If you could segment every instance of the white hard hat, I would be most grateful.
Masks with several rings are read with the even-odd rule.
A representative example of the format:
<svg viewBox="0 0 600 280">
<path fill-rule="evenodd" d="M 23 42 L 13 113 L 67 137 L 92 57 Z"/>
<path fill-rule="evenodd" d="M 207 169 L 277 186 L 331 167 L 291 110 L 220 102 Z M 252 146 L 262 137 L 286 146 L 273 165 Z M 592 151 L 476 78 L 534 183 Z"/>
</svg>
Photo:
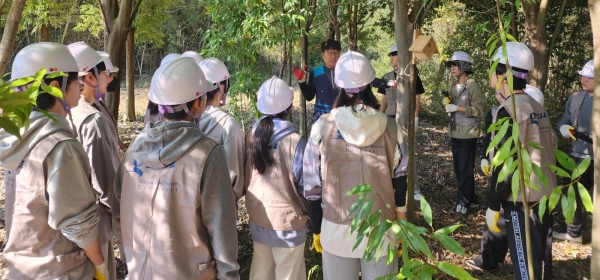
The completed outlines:
<svg viewBox="0 0 600 280">
<path fill-rule="evenodd" d="M 523 90 L 540 104 L 543 106 L 544 106 L 544 96 L 541 90 L 540 90 L 536 87 L 530 85 L 526 85 L 526 88 Z"/>
<path fill-rule="evenodd" d="M 458 52 L 454 52 L 450 60 L 451 61 L 462 61 L 470 63 L 472 63 L 472 59 L 469 54 L 466 53 L 461 51 L 456 51 Z"/>
<path fill-rule="evenodd" d="M 21 78 L 34 76 L 37 72 L 43 68 L 46 68 L 48 73 L 60 71 L 65 73 L 72 72 L 78 72 L 79 68 L 75 59 L 69 51 L 68 47 L 62 44 L 47 42 L 41 42 L 29 45 L 19 51 L 16 55 L 12 65 L 11 76 L 11 80 L 15 80 Z"/>
<path fill-rule="evenodd" d="M 189 59 L 178 59 L 161 66 L 156 70 L 152 78 L 149 95 L 149 99 L 153 102 L 160 105 L 176 105 L 183 104 L 196 99 L 204 94 L 208 86 L 208 83 L 202 71 L 198 65 Z"/>
<path fill-rule="evenodd" d="M 388 56 L 392 54 L 393 52 L 397 52 L 398 51 L 397 46 L 398 45 L 394 45 L 390 48 L 392 49 L 388 52 Z"/>
<path fill-rule="evenodd" d="M 452 64 L 455 64 L 460 70 L 464 72 L 471 73 L 473 72 L 472 67 L 472 59 L 469 54 L 466 53 L 461 51 L 456 51 L 458 52 L 454 52 L 450 60 L 444 62 L 447 67 L 451 67 Z"/>
<path fill-rule="evenodd" d="M 581 71 L 578 72 L 580 76 L 582 76 L 593 79 L 594 77 L 594 62 L 593 60 L 589 60 L 584 66 Z"/>
<path fill-rule="evenodd" d="M 511 68 L 514 67 L 530 71 L 534 70 L 534 58 L 532 53 L 530 49 L 525 45 L 521 43 L 513 42 L 507 42 L 506 47 L 508 63 Z M 501 45 L 497 50 L 492 60 L 494 61 L 499 60 L 499 63 L 506 64 Z"/>
<path fill-rule="evenodd" d="M 218 59 L 213 57 L 205 59 L 198 64 L 204 73 L 207 80 L 212 83 L 218 83 L 227 79 L 230 77 L 228 70 L 224 63 Z"/>
<path fill-rule="evenodd" d="M 341 56 L 336 64 L 334 72 L 334 83 L 341 88 L 348 89 L 356 89 L 368 85 L 375 79 L 376 75 L 375 71 L 370 62 L 370 60 L 361 53 L 352 51 L 349 51 Z"/>
<path fill-rule="evenodd" d="M 257 95 L 257 108 L 262 114 L 271 115 L 278 114 L 284 111 L 292 105 L 294 94 L 292 90 L 285 81 L 274 76 L 263 83 L 259 89 Z"/>
<path fill-rule="evenodd" d="M 182 54 L 175 53 L 171 53 L 167 55 L 161 60 L 160 66 L 161 66 L 174 60 L 180 57 L 181 55 Z"/>
<path fill-rule="evenodd" d="M 84 42 L 80 40 L 80 42 L 73 43 L 67 46 L 69 50 L 77 62 L 79 69 L 79 75 L 84 75 L 92 69 L 97 65 L 102 62 L 104 58 L 93 49 Z"/>
<path fill-rule="evenodd" d="M 97 51 L 103 58 L 104 59 L 103 61 L 105 64 L 107 70 L 111 73 L 115 73 L 119 71 L 119 68 L 114 66 L 111 61 L 108 53 L 101 51 Z"/>
<path fill-rule="evenodd" d="M 182 56 L 179 57 L 190 57 L 194 59 L 196 63 L 199 63 L 205 59 L 201 56 L 201 55 L 194 51 L 187 51 L 180 55 Z"/>
</svg>

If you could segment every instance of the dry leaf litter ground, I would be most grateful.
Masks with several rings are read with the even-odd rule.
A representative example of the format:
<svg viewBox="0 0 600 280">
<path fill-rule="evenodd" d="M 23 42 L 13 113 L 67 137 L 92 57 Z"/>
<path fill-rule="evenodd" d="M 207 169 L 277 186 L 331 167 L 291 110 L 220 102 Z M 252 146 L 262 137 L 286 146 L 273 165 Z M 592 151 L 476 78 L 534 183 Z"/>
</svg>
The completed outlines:
<svg viewBox="0 0 600 280">
<path fill-rule="evenodd" d="M 452 160 L 448 135 L 441 119 L 421 117 L 416 144 L 417 172 L 422 192 L 433 209 L 433 225 L 436 229 L 453 224 L 462 225 L 453 235 L 467 253 L 466 257 L 458 256 L 445 250 L 437 243 L 429 244 L 437 260 L 456 264 L 468 270 L 477 279 L 512 279 L 510 258 L 508 254 L 504 263 L 495 271 L 483 272 L 472 270 L 464 265 L 464 261 L 472 258 L 480 253 L 480 241 L 485 219 L 485 192 L 488 186 L 482 173 L 477 169 L 475 174 L 477 193 L 480 203 L 476 208 L 470 208 L 468 216 L 456 215 L 453 210 L 456 194 L 456 179 L 453 173 Z M 572 244 L 568 242 L 553 240 L 553 273 L 555 279 L 590 279 L 590 274 L 588 254 L 591 250 L 591 215 L 588 215 L 584 223 L 583 245 Z M 122 91 L 119 133 L 123 141 L 129 145 L 144 127 L 142 121 L 147 101 L 148 84 L 141 84 L 136 91 L 136 108 L 137 122 L 124 121 L 126 102 L 124 91 Z M 252 243 L 248 226 L 248 218 L 243 197 L 238 203 L 238 229 L 239 251 L 238 259 L 242 279 L 248 279 L 252 256 Z M 312 237 L 306 243 L 305 255 L 309 279 L 322 279 L 320 255 L 312 249 Z M 6 242 L 6 233 L 4 223 L 4 170 L 0 170 L 0 248 L 3 249 Z M 564 220 L 560 214 L 554 213 L 554 230 L 565 231 Z M 0 279 L 6 279 L 8 270 L 2 254 L 0 254 Z M 127 272 L 126 265 L 118 260 L 118 279 L 123 279 Z M 417 208 L 416 215 L 416 223 L 421 226 L 427 226 Z M 309 116 L 311 115 L 313 101 L 306 105 Z M 298 109 L 293 111 L 293 116 L 296 121 L 299 115 Z M 245 123 L 245 129 L 251 128 L 251 123 Z M 115 245 L 115 249 L 118 256 L 118 249 Z M 298 105 L 298 97 L 294 102 Z"/>
</svg>

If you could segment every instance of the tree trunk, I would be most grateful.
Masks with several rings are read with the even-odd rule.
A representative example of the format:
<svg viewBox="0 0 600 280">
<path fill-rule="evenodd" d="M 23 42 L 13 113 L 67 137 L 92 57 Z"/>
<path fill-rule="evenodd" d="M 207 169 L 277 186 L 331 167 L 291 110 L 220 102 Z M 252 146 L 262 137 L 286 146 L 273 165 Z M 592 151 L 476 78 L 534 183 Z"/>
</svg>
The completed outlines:
<svg viewBox="0 0 600 280">
<path fill-rule="evenodd" d="M 510 31 L 511 35 L 515 38 L 515 40 L 519 41 L 518 30 L 517 12 L 516 7 L 516 0 L 511 0 L 511 4 L 510 7 L 511 13 L 513 16 L 511 20 L 511 24 Z"/>
<path fill-rule="evenodd" d="M 0 42 L 0 73 L 4 73 L 15 44 L 15 39 L 22 16 L 22 13 L 25 6 L 26 0 L 13 0 L 12 4 L 10 8 L 9 13 L 6 18 L 6 23 L 4 29 L 2 38 Z"/>
<path fill-rule="evenodd" d="M 49 25 L 45 24 L 46 25 L 41 25 L 38 29 L 39 42 L 49 42 L 50 40 L 50 29 Z"/>
<path fill-rule="evenodd" d="M 136 121 L 135 109 L 134 78 L 134 71 L 135 66 L 134 62 L 135 52 L 135 28 L 130 29 L 126 43 L 126 80 L 127 102 L 127 117 L 130 122 Z"/>
<path fill-rule="evenodd" d="M 547 81 L 549 61 L 548 44 L 548 37 L 546 27 L 546 20 L 548 0 L 541 0 L 540 2 L 524 1 L 522 3 L 525 16 L 525 26 L 526 34 L 530 41 L 530 45 L 529 45 L 534 57 L 534 68 L 531 74 L 530 84 L 538 88 L 543 92 L 544 92 Z"/>
<path fill-rule="evenodd" d="M 317 0 L 300 0 L 300 10 L 308 10 L 309 14 L 305 16 L 305 21 L 303 26 L 298 23 L 299 29 L 303 30 L 301 37 L 300 47 L 301 49 L 301 68 L 307 65 L 308 59 L 308 34 L 310 30 L 316 9 Z M 300 96 L 300 113 L 299 130 L 301 135 L 306 139 L 308 134 L 307 129 L 306 100 L 301 93 Z"/>
<path fill-rule="evenodd" d="M 592 238 L 591 276 L 591 279 L 600 279 L 600 185 L 600 98 L 600 77 L 594 79 L 593 115 L 592 116 L 594 143 L 593 142 L 594 158 L 594 166 L 589 166 L 594 169 L 594 182 L 595 182 L 593 198 L 594 205 L 593 218 L 592 235 L 598 238 Z M 594 58 L 594 69 L 600 73 L 600 0 L 588 0 L 588 4 L 590 13 L 593 36 Z"/>
<path fill-rule="evenodd" d="M 338 14 L 337 10 L 339 5 L 338 0 L 328 0 L 327 3 L 328 3 L 329 19 L 329 28 L 327 29 L 327 33 L 326 35 L 327 39 L 333 39 L 337 41 L 340 41 L 341 35 L 340 27 L 340 23 L 338 18 Z"/>
</svg>

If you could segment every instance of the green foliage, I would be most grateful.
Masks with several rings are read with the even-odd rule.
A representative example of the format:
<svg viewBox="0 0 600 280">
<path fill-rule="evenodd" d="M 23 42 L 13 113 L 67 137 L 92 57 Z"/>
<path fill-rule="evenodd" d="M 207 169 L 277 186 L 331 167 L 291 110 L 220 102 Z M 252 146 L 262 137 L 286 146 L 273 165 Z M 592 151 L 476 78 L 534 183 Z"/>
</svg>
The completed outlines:
<svg viewBox="0 0 600 280">
<path fill-rule="evenodd" d="M 102 17 L 102 12 L 100 8 L 97 3 L 95 4 L 84 4 L 80 5 L 79 10 L 79 21 L 72 30 L 83 32 L 87 32 L 93 36 L 98 37 L 104 32 L 104 27 Z"/>
<path fill-rule="evenodd" d="M 403 267 L 396 273 L 378 279 L 432 279 L 433 275 L 443 273 L 461 279 L 474 279 L 463 269 L 455 265 L 439 261 L 434 257 L 428 244 L 437 241 L 447 250 L 458 255 L 465 256 L 465 253 L 457 241 L 450 236 L 460 225 L 451 225 L 435 231 L 432 225 L 432 211 L 430 205 L 425 199 L 421 198 L 421 209 L 425 220 L 432 229 L 420 227 L 401 219 L 389 220 L 385 216 L 396 216 L 388 204 L 385 209 L 372 212 L 375 197 L 382 201 L 378 193 L 374 191 L 369 184 L 361 184 L 348 191 L 345 195 L 360 195 L 351 207 L 349 216 L 353 216 L 351 232 L 358 234 L 353 250 L 367 238 L 367 246 L 362 258 L 370 262 L 373 258 L 377 259 L 383 254 L 387 255 L 387 264 L 391 263 L 400 245 L 402 250 Z"/>
<path fill-rule="evenodd" d="M 167 11 L 171 10 L 180 1 L 176 0 L 154 0 L 152 1 L 145 1 L 140 7 L 140 9 L 133 23 L 135 30 L 135 38 L 136 44 L 143 44 L 148 43 L 157 48 L 162 46 L 164 43 L 165 33 L 164 29 L 161 28 L 167 20 L 169 20 L 173 15 Z"/>
<path fill-rule="evenodd" d="M 20 29 L 22 30 L 31 28 L 31 33 L 34 33 L 40 26 L 45 25 L 52 27 L 62 27 L 65 23 L 77 9 L 77 0 L 63 0 L 59 1 L 53 0 L 27 0 L 26 5 L 23 11 Z"/>
</svg>

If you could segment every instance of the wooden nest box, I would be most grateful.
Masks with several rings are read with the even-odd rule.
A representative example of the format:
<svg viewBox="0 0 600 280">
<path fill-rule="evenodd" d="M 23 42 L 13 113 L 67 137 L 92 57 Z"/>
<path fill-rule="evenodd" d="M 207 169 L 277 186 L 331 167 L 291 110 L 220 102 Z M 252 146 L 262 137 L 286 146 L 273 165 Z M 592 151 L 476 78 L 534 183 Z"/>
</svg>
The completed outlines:
<svg viewBox="0 0 600 280">
<path fill-rule="evenodd" d="M 424 36 L 420 35 L 414 39 L 413 44 L 410 46 L 409 51 L 412 51 L 417 60 L 430 60 L 433 54 L 438 54 L 439 52 L 435 42 L 432 36 Z"/>
</svg>

